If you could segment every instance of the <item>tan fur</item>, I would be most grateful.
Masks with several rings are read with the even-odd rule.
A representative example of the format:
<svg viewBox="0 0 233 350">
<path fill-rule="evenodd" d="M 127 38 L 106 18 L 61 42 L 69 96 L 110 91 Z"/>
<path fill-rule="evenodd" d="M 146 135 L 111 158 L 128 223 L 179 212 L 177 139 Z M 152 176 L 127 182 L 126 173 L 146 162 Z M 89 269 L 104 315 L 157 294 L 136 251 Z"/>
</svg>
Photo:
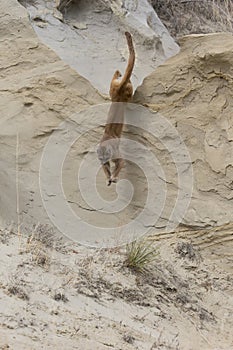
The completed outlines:
<svg viewBox="0 0 233 350">
<path fill-rule="evenodd" d="M 110 95 L 112 102 L 108 115 L 107 122 L 105 128 L 104 134 L 101 140 L 100 145 L 97 151 L 98 155 L 103 167 L 103 169 L 107 178 L 107 184 L 109 185 L 113 182 L 117 182 L 118 176 L 124 164 L 124 162 L 119 153 L 119 144 L 124 122 L 124 103 L 130 101 L 133 93 L 133 88 L 130 79 L 133 70 L 135 59 L 135 54 L 131 34 L 127 32 L 125 33 L 129 50 L 129 58 L 125 73 L 120 81 L 121 73 L 117 70 L 113 76 L 110 87 Z M 112 175 L 110 168 L 110 160 L 114 161 L 115 165 Z"/>
<path fill-rule="evenodd" d="M 135 61 L 135 52 L 134 50 L 132 38 L 130 33 L 126 32 L 125 35 L 126 37 L 129 50 L 129 57 L 127 67 L 124 75 L 120 81 L 119 78 L 121 77 L 121 73 L 117 70 L 114 74 L 111 82 L 110 89 L 109 93 L 110 93 L 111 100 L 114 102 L 129 102 L 131 99 L 133 92 L 133 88 L 130 79 L 133 69 Z"/>
</svg>

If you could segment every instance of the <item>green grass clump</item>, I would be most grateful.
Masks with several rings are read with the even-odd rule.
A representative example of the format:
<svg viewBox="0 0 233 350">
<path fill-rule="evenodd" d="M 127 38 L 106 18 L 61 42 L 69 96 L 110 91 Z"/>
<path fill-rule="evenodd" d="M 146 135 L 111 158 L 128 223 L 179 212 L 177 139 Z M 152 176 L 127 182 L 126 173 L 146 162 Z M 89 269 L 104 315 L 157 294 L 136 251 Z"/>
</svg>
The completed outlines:
<svg viewBox="0 0 233 350">
<path fill-rule="evenodd" d="M 138 272 L 144 272 L 148 269 L 150 264 L 155 260 L 158 255 L 158 253 L 155 248 L 151 244 L 151 243 L 144 239 L 140 239 L 142 240 L 136 240 L 126 246 L 126 255 L 125 266 L 126 266 L 131 269 Z"/>
</svg>

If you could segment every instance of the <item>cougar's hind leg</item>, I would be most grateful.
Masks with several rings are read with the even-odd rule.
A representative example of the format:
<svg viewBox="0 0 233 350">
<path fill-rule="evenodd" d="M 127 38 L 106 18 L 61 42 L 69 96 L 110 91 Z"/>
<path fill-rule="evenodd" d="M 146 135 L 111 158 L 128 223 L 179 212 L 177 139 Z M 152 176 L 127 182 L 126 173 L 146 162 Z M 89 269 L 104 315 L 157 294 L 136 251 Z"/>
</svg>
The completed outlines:
<svg viewBox="0 0 233 350">
<path fill-rule="evenodd" d="M 115 165 L 113 173 L 111 177 L 111 182 L 116 183 L 118 179 L 118 176 L 121 170 L 124 166 L 125 163 L 123 159 L 122 158 L 118 158 L 112 161 L 116 164 Z"/>
<path fill-rule="evenodd" d="M 111 172 L 110 167 L 110 163 L 109 161 L 104 164 L 102 166 L 107 179 L 107 186 L 110 186 L 112 181 L 111 180 Z"/>
</svg>

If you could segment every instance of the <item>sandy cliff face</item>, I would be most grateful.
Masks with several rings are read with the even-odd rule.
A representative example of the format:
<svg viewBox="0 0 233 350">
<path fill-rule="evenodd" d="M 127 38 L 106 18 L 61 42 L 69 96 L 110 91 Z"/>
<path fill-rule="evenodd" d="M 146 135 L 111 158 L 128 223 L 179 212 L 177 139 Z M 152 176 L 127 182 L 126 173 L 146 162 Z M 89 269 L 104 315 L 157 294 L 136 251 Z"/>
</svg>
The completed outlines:
<svg viewBox="0 0 233 350">
<path fill-rule="evenodd" d="M 181 41 L 181 52 L 154 71 L 151 75 L 146 78 L 135 94 L 135 102 L 143 103 L 168 118 L 177 129 L 188 148 L 192 159 L 194 174 L 194 185 L 191 205 L 186 218 L 186 223 L 199 226 L 206 225 L 213 225 L 231 221 L 233 217 L 232 205 L 233 191 L 232 183 L 233 167 L 233 148 L 232 144 L 233 132 L 233 120 L 232 116 L 233 98 L 233 69 L 232 65 L 233 57 L 233 38 L 231 34 L 212 34 L 208 35 L 196 35 L 184 37 Z M 155 150 L 159 155 L 161 150 Z M 171 173 L 169 177 L 173 182 Z"/>
<path fill-rule="evenodd" d="M 202 227 L 222 224 L 232 221 L 232 105 L 232 36 L 227 34 L 185 37 L 181 42 L 182 52 L 169 60 L 146 78 L 135 94 L 135 101 L 151 106 L 142 111 L 136 107 L 129 108 L 128 117 L 145 115 L 145 123 L 141 125 L 147 129 L 161 127 L 157 112 L 173 124 L 175 130 L 183 139 L 190 154 L 194 172 L 193 183 L 189 180 L 191 167 L 188 161 L 184 162 L 182 171 L 185 184 L 178 183 L 176 166 L 164 144 L 171 138 L 168 131 L 162 135 L 152 136 L 144 130 L 126 130 L 125 136 L 143 143 L 161 163 L 165 176 L 153 170 L 149 155 L 136 149 L 135 153 L 146 162 L 145 172 L 149 171 L 157 180 L 151 191 L 154 199 L 155 215 L 165 205 L 155 226 L 150 218 L 149 223 L 153 228 L 164 229 L 170 220 L 179 222 L 180 210 L 172 216 L 179 188 L 184 185 L 185 190 L 180 199 L 185 201 L 192 194 L 189 209 L 182 221 L 186 225 Z M 1 201 L 1 222 L 17 221 L 16 194 L 18 190 L 18 208 L 22 223 L 50 222 L 43 208 L 39 192 L 39 167 L 43 150 L 48 138 L 63 120 L 67 120 L 70 128 L 82 132 L 82 125 L 96 125 L 105 123 L 108 106 L 97 108 L 79 115 L 77 113 L 89 106 L 105 102 L 100 94 L 84 79 L 66 65 L 46 46 L 42 45 L 31 27 L 27 13 L 23 7 L 12 0 L 6 4 L 2 1 L 1 10 L 4 15 L 1 20 L 1 31 L 2 35 L 1 48 L 2 55 L 1 60 L 1 108 L 2 112 L 1 125 L 1 162 L 3 170 L 1 177 L 2 194 Z M 90 146 L 99 142 L 103 130 L 97 129 L 87 134 L 71 150 L 64 165 L 65 175 L 64 187 L 66 197 L 73 209 L 84 219 L 100 226 L 102 221 L 117 228 L 125 219 L 124 215 L 131 219 L 145 206 L 147 182 L 144 175 L 139 168 L 135 168 L 131 165 L 122 172 L 122 177 L 131 180 L 136 190 L 129 211 L 115 216 L 102 216 L 98 212 L 98 205 L 93 209 L 84 200 L 76 185 L 76 170 Z M 101 195 L 110 200 L 114 200 L 116 192 L 106 190 L 103 175 L 100 171 L 97 181 Z M 60 140 L 66 141 L 67 131 L 56 131 Z M 167 190 L 165 204 L 159 189 L 164 185 Z M 54 190 L 46 195 L 46 200 L 57 195 Z M 70 117 L 76 112 L 75 121 Z M 127 183 L 122 190 L 127 192 Z M 59 159 L 59 151 L 54 158 Z"/>
<path fill-rule="evenodd" d="M 134 1 L 126 1 L 120 0 L 114 1 L 104 0 L 87 0 L 71 1 L 69 6 L 63 9 L 63 15 L 56 10 L 54 1 L 38 0 L 40 1 L 21 1 L 29 12 L 32 25 L 42 42 L 50 47 L 68 64 L 91 82 L 100 91 L 107 94 L 109 90 L 109 83 L 115 70 L 119 69 L 123 72 L 128 55 L 127 45 L 126 47 L 123 33 L 127 30 L 132 33 L 137 51 L 137 63 L 135 67 L 132 79 L 134 86 L 138 86 L 142 81 L 144 77 L 150 73 L 160 64 L 166 59 L 179 51 L 179 47 L 176 43 L 160 20 L 147 0 Z"/>
<path fill-rule="evenodd" d="M 38 221 L 45 218 L 39 193 L 39 167 L 41 154 L 47 138 L 63 119 L 87 106 L 104 101 L 91 84 L 61 61 L 54 52 L 41 43 L 30 24 L 27 12 L 24 7 L 13 0 L 0 2 L 1 18 L 0 24 L 1 42 L 1 74 L 0 87 L 1 92 L 0 101 L 1 117 L 0 122 L 1 126 L 0 133 L 1 142 L 0 155 L 2 171 L 0 177 L 1 194 L 0 203 L 0 222 L 17 222 L 16 215 L 16 187 L 19 187 L 19 200 L 20 212 L 27 222 Z M 18 157 L 18 186 L 16 179 L 16 157 Z M 19 139 L 17 148 L 17 134 Z"/>
</svg>

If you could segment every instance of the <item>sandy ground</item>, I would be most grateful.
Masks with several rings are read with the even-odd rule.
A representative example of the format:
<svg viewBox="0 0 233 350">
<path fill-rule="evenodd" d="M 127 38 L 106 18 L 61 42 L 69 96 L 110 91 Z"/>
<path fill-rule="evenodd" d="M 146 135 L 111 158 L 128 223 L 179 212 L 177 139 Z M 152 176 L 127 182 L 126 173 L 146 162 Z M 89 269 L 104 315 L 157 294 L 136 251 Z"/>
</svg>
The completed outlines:
<svg viewBox="0 0 233 350">
<path fill-rule="evenodd" d="M 159 253 L 155 262 L 147 266 L 148 271 L 144 273 L 133 272 L 125 266 L 126 252 L 125 247 L 108 250 L 88 250 L 73 243 L 57 240 L 48 227 L 39 226 L 27 237 L 23 236 L 19 237 L 10 230 L 1 230 L 0 293 L 0 343 L 1 349 L 59 349 L 61 345 L 66 349 L 139 349 L 228 350 L 233 347 L 232 320 L 233 295 L 232 264 L 232 240 L 227 242 L 219 241 L 219 235 L 215 234 L 213 239 L 206 239 L 206 244 L 193 245 L 189 236 L 194 236 L 194 232 L 187 231 L 158 237 L 152 235 L 149 239 Z M 232 226 L 222 227 L 223 231 L 232 231 Z M 203 233 L 196 231 L 196 238 Z"/>
</svg>

